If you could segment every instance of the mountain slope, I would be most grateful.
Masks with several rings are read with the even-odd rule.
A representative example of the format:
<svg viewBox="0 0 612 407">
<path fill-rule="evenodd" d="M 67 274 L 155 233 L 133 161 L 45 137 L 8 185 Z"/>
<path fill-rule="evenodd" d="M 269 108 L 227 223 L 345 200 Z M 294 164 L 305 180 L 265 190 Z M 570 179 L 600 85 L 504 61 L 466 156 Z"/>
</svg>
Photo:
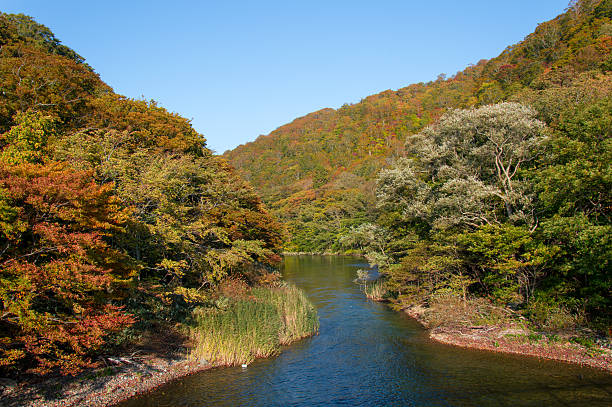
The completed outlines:
<svg viewBox="0 0 612 407">
<path fill-rule="evenodd" d="M 324 109 L 299 118 L 252 142 L 240 146 L 224 155 L 257 190 L 279 218 L 289 227 L 290 239 L 286 246 L 288 251 L 336 251 L 340 249 L 339 238 L 352 226 L 374 216 L 373 180 L 380 169 L 404 154 L 404 142 L 408 136 L 435 122 L 447 109 L 475 107 L 507 100 L 518 101 L 533 105 L 548 124 L 555 124 L 555 105 L 563 101 L 546 99 L 551 89 L 564 88 L 568 99 L 595 97 L 610 92 L 610 79 L 612 40 L 612 4 L 609 0 L 591 1 L 575 2 L 563 15 L 542 24 L 521 42 L 508 48 L 498 56 L 488 61 L 483 60 L 448 79 L 442 76 L 433 82 L 414 84 L 395 91 L 389 90 L 365 98 L 360 102 L 335 109 Z"/>
</svg>

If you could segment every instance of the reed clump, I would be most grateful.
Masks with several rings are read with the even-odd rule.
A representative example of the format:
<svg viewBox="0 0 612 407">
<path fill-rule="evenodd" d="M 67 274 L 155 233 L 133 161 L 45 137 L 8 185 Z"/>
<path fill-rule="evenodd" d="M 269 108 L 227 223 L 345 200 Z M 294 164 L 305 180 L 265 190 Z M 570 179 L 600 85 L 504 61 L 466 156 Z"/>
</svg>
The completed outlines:
<svg viewBox="0 0 612 407">
<path fill-rule="evenodd" d="M 273 287 L 259 287 L 250 289 L 239 298 L 229 298 L 216 308 L 201 308 L 195 311 L 191 334 L 194 344 L 191 355 L 197 359 L 204 359 L 215 365 L 237 365 L 252 362 L 255 358 L 272 356 L 280 351 L 281 346 L 314 334 L 318 333 L 318 319 L 316 309 L 301 290 L 289 283 Z"/>
<path fill-rule="evenodd" d="M 368 282 L 364 283 L 363 290 L 367 298 L 376 301 L 384 301 L 388 293 L 388 289 L 385 280 L 379 279 L 372 282 Z"/>
</svg>

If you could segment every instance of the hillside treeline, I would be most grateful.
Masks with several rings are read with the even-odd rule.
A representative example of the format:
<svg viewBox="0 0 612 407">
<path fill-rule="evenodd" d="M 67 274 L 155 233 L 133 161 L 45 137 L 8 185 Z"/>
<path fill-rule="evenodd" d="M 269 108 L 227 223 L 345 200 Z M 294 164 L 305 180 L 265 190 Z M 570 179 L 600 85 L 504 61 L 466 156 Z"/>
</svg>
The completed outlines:
<svg viewBox="0 0 612 407">
<path fill-rule="evenodd" d="M 481 296 L 522 311 L 541 326 L 558 326 L 610 320 L 611 259 L 612 123 L 612 0 L 584 0 L 571 3 L 565 13 L 538 26 L 536 31 L 491 60 L 484 60 L 447 79 L 443 74 L 436 80 L 370 96 L 355 104 L 316 112 L 299 119 L 226 154 L 229 160 L 256 186 L 270 206 L 288 226 L 291 236 L 286 251 L 325 252 L 355 251 L 368 254 L 372 262 L 379 264 L 387 277 L 388 298 L 399 307 L 427 303 L 444 293 L 465 299 Z"/>
<path fill-rule="evenodd" d="M 265 136 L 225 153 L 229 161 L 261 193 L 264 200 L 289 227 L 290 240 L 285 247 L 286 251 L 335 252 L 343 250 L 338 240 L 347 230 L 367 220 L 373 221 L 377 215 L 371 209 L 375 204 L 374 184 L 379 171 L 406 154 L 404 145 L 408 137 L 435 123 L 449 109 L 477 107 L 507 101 L 519 102 L 537 109 L 538 118 L 550 126 L 558 126 L 560 103 L 581 103 L 607 95 L 610 90 L 610 1 L 581 1 L 571 6 L 565 13 L 550 21 L 543 23 L 520 43 L 510 46 L 496 58 L 481 61 L 449 77 L 442 74 L 435 81 L 410 85 L 395 91 L 389 90 L 365 98 L 359 103 L 345 105 L 338 109 L 324 109 L 297 119 Z"/>
<path fill-rule="evenodd" d="M 114 93 L 76 52 L 61 44 L 51 31 L 25 15 L 0 14 L 0 368 L 1 376 L 27 372 L 41 373 L 54 372 L 74 373 L 90 364 L 100 352 L 130 340 L 152 325 L 167 325 L 170 329 L 195 306 L 209 301 L 209 290 L 227 278 L 239 277 L 243 281 L 255 282 L 280 260 L 281 228 L 264 208 L 257 194 L 223 160 L 212 155 L 203 136 L 194 131 L 189 121 L 158 106 L 153 101 L 133 100 Z"/>
</svg>

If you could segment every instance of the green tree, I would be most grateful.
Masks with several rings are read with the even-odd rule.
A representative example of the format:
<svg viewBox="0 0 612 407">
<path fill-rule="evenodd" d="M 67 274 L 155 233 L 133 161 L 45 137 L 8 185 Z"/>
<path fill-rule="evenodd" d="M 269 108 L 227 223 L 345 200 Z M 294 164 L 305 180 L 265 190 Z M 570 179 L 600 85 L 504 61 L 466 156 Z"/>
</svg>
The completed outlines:
<svg viewBox="0 0 612 407">
<path fill-rule="evenodd" d="M 434 228 L 443 229 L 455 227 L 477 227 L 487 224 L 499 224 L 507 220 L 535 226 L 532 199 L 528 184 L 520 178 L 520 171 L 537 157 L 545 138 L 543 134 L 544 124 L 535 118 L 536 111 L 516 103 L 502 103 L 469 110 L 458 110 L 445 114 L 436 126 L 429 127 L 419 134 L 411 137 L 406 141 L 409 158 L 399 160 L 393 168 L 381 171 L 377 181 L 377 195 L 380 205 L 400 205 L 406 216 L 426 219 Z"/>
</svg>

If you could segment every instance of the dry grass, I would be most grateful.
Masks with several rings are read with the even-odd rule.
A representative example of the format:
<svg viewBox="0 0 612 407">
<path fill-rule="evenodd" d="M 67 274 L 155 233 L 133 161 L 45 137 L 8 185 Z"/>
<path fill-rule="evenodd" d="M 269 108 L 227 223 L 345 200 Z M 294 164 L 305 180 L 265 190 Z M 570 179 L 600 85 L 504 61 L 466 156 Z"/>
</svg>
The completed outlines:
<svg viewBox="0 0 612 407">
<path fill-rule="evenodd" d="M 318 322 L 316 310 L 302 291 L 290 284 L 271 288 L 254 288 L 244 292 L 234 284 L 229 291 L 235 294 L 240 293 L 241 297 L 227 301 L 222 309 L 199 309 L 194 314 L 195 323 L 191 331 L 191 336 L 194 342 L 192 357 L 199 359 L 204 359 L 216 365 L 233 365 L 249 363 L 256 358 L 274 355 L 280 351 L 280 346 L 311 335 L 318 332 Z"/>
<path fill-rule="evenodd" d="M 461 325 L 465 326 L 478 325 L 485 325 L 489 326 L 502 324 L 510 322 L 515 322 L 518 316 L 507 309 L 495 306 L 487 300 L 481 298 L 473 299 L 469 299 L 464 302 L 460 297 L 452 295 L 440 295 L 431 299 L 429 306 L 423 314 L 423 319 L 429 327 L 437 327 L 451 325 Z"/>
</svg>

